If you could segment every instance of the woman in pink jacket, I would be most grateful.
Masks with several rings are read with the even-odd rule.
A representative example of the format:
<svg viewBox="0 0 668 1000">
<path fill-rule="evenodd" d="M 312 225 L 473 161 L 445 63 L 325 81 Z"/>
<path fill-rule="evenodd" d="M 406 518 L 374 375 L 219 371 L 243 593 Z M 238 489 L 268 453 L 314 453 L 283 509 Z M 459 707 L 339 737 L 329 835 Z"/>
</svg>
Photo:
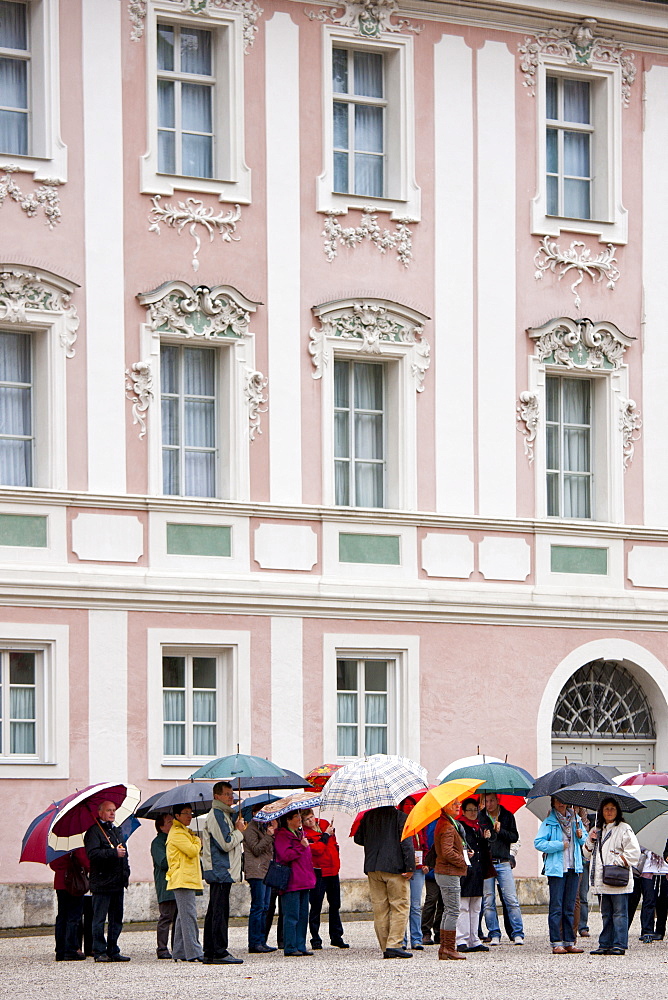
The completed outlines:
<svg viewBox="0 0 668 1000">
<path fill-rule="evenodd" d="M 306 949 L 306 936 L 308 925 L 309 899 L 309 891 L 315 886 L 316 882 L 309 843 L 301 828 L 301 814 L 297 809 L 279 818 L 279 827 L 275 834 L 275 861 L 291 868 L 287 890 L 282 895 L 284 955 L 289 956 L 304 956 L 314 954 Z"/>
</svg>

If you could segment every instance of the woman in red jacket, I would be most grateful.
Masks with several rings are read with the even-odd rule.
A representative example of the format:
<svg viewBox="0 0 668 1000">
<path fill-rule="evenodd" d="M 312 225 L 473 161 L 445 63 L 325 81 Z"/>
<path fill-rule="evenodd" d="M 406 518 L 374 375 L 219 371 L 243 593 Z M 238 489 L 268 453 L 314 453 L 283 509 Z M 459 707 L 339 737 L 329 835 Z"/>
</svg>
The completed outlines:
<svg viewBox="0 0 668 1000">
<path fill-rule="evenodd" d="M 325 819 L 316 819 L 313 810 L 303 810 L 302 815 L 302 823 L 305 836 L 309 842 L 316 879 L 316 885 L 310 892 L 310 901 L 309 924 L 311 939 L 311 947 L 315 950 L 322 950 L 322 940 L 320 936 L 320 927 L 322 904 L 326 894 L 329 905 L 329 933 L 332 946 L 345 949 L 350 946 L 343 941 L 343 928 L 340 916 L 340 906 L 341 902 L 339 873 L 340 869 L 339 850 L 333 827 Z"/>
</svg>

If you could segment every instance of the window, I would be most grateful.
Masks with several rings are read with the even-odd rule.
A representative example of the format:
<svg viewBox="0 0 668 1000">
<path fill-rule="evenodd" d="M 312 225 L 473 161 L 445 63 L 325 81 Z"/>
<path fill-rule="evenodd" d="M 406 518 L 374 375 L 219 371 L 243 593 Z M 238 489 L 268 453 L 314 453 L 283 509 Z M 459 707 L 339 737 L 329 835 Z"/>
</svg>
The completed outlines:
<svg viewBox="0 0 668 1000">
<path fill-rule="evenodd" d="M 163 751 L 165 756 L 195 757 L 202 756 L 211 758 L 217 755 L 219 660 L 215 655 L 163 655 L 162 666 L 163 700 Z"/>
<path fill-rule="evenodd" d="M 388 753 L 388 697 L 388 681 L 391 665 L 387 660 L 361 659 L 337 659 L 337 756 L 342 757 L 355 757 L 363 754 Z"/>
<path fill-rule="evenodd" d="M 250 203 L 250 172 L 244 161 L 244 117 L 243 113 L 244 59 L 243 22 L 237 12 L 210 5 L 205 12 L 174 18 L 174 5 L 168 0 L 150 0 L 146 16 L 148 116 L 148 153 L 141 159 L 142 192 L 169 196 L 178 190 L 217 194 L 221 201 Z"/>
<path fill-rule="evenodd" d="M 216 350 L 212 348 L 193 348 L 182 346 L 162 345 L 160 354 L 163 492 L 168 495 L 211 497 L 216 496 L 217 431 L 216 420 Z"/>
<path fill-rule="evenodd" d="M 29 116 L 28 93 L 30 74 L 30 54 L 28 36 L 28 13 L 26 4 L 2 1 L 0 5 L 0 152 L 11 154 L 27 155 L 31 152 L 29 141 Z"/>
<path fill-rule="evenodd" d="M 37 756 L 39 751 L 38 742 L 40 720 L 40 690 L 38 686 L 38 655 L 35 651 L 5 650 L 0 653 L 0 754 L 4 757 L 17 755 L 24 757 Z"/>
<path fill-rule="evenodd" d="M 335 504 L 341 506 L 384 507 L 385 454 L 384 435 L 384 378 L 383 365 L 336 360 L 334 376 L 335 468 Z"/>
<path fill-rule="evenodd" d="M 374 197 L 383 197 L 385 192 L 384 175 L 384 118 L 386 109 L 383 54 L 334 48 L 332 64 L 333 73 L 334 169 L 334 191 Z"/>
<path fill-rule="evenodd" d="M 325 105 L 323 145 L 323 172 L 317 182 L 318 210 L 344 213 L 351 208 L 361 208 L 371 205 L 375 210 L 391 212 L 394 218 L 420 219 L 420 192 L 415 177 L 414 105 L 412 39 L 407 36 L 377 39 L 372 42 L 359 39 L 355 33 L 336 27 L 324 26 Z"/>
<path fill-rule="evenodd" d="M 34 445 L 32 407 L 33 384 L 31 339 L 29 334 L 0 331 L 0 486 L 33 486 L 33 451 Z"/>
<path fill-rule="evenodd" d="M 547 211 L 549 215 L 586 219 L 591 219 L 591 188 L 594 171 L 592 163 L 592 145 L 593 131 L 591 109 L 590 84 L 584 80 L 546 76 L 546 117 Z"/>
<path fill-rule="evenodd" d="M 179 25 L 158 24 L 158 144 L 159 172 L 209 178 L 213 176 L 214 149 L 213 120 L 214 78 L 212 32 Z"/>
<path fill-rule="evenodd" d="M 592 391 L 591 381 L 587 379 L 547 376 L 546 381 L 546 442 L 547 464 L 547 516 L 561 516 L 571 518 L 590 518 L 592 514 Z"/>
</svg>

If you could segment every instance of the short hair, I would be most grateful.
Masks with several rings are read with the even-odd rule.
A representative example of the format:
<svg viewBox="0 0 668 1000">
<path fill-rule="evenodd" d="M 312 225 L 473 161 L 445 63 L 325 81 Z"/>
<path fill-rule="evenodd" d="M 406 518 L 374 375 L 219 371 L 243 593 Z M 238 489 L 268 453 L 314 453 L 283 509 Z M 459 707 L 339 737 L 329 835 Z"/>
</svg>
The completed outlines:
<svg viewBox="0 0 668 1000">
<path fill-rule="evenodd" d="M 100 803 L 98 807 L 98 812 L 97 810 L 98 817 L 101 813 L 101 812 L 106 805 L 111 805 L 115 809 L 117 808 L 115 803 L 112 800 L 108 799 Z"/>
<path fill-rule="evenodd" d="M 288 820 L 292 819 L 300 811 L 296 809 L 287 813 L 280 817 L 278 821 L 279 827 L 283 828 L 287 828 L 287 824 Z"/>
<path fill-rule="evenodd" d="M 228 781 L 220 781 L 215 783 L 213 787 L 213 796 L 221 794 L 224 789 L 228 789 L 233 790 L 232 784 Z"/>
<path fill-rule="evenodd" d="M 159 833 L 163 832 L 162 827 L 167 816 L 172 815 L 168 813 L 162 813 L 159 817 L 155 819 L 155 824 L 156 832 Z"/>
<path fill-rule="evenodd" d="M 191 803 L 185 803 L 183 804 L 175 805 L 172 810 L 172 815 L 175 817 L 181 814 L 184 810 L 188 809 L 194 814 L 194 809 Z"/>
<path fill-rule="evenodd" d="M 301 810 L 300 809 L 302 821 L 303 820 L 307 818 L 311 815 L 315 815 L 313 808 L 310 808 Z"/>
<path fill-rule="evenodd" d="M 468 797 L 461 802 L 461 808 L 463 812 L 468 805 L 474 805 L 477 810 L 479 808 L 479 804 L 477 800 L 473 797 Z"/>
<path fill-rule="evenodd" d="M 611 804 L 617 808 L 616 817 L 613 822 L 617 826 L 623 819 L 622 810 L 618 800 L 612 796 L 608 796 L 601 801 L 597 814 L 596 821 L 596 825 L 600 830 L 605 826 L 606 822 L 603 817 L 603 810 L 606 805 Z"/>
</svg>

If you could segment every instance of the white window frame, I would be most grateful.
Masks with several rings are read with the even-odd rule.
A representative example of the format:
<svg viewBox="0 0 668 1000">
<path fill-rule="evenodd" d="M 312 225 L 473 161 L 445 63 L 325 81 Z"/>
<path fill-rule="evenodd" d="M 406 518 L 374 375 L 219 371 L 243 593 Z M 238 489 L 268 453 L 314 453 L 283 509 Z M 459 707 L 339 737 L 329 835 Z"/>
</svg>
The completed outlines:
<svg viewBox="0 0 668 1000">
<path fill-rule="evenodd" d="M 558 428 L 559 436 L 559 468 L 548 470 L 557 474 L 560 511 L 564 508 L 564 480 L 567 475 L 574 475 L 583 478 L 587 477 L 589 481 L 589 506 L 591 513 L 589 517 L 573 518 L 579 520 L 591 520 L 596 507 L 596 477 L 595 472 L 596 464 L 596 430 L 597 406 L 597 384 L 587 377 L 565 373 L 556 374 L 553 370 L 547 369 L 545 375 L 546 380 L 551 377 L 558 381 L 559 409 L 559 421 L 550 421 L 550 424 Z M 582 428 L 587 428 L 589 433 L 589 470 L 564 470 L 564 428 L 574 426 L 565 422 L 563 418 L 564 391 L 563 384 L 564 378 L 573 380 L 582 378 L 590 385 L 589 410 L 589 424 L 577 425 Z M 547 516 L 561 518 L 566 516 L 560 513 Z M 548 422 L 546 414 L 544 422 L 546 436 Z M 547 466 L 546 468 L 546 485 L 547 483 Z"/>
<path fill-rule="evenodd" d="M 37 751 L 35 755 L 0 754 L 0 778 L 64 778 L 69 776 L 69 626 L 21 625 L 5 622 L 0 624 L 0 651 L 33 651 L 37 653 L 36 664 L 39 681 L 37 696 Z"/>
<path fill-rule="evenodd" d="M 370 463 L 382 466 L 382 482 L 381 489 L 384 502 L 381 509 L 386 506 L 387 492 L 387 447 L 388 407 L 388 377 L 387 366 L 370 359 L 352 359 L 344 358 L 335 353 L 334 364 L 341 362 L 354 366 L 364 364 L 370 364 L 378 366 L 381 370 L 382 386 L 382 410 L 371 411 L 382 416 L 382 459 L 368 460 L 363 460 L 357 457 L 355 445 L 356 437 L 356 416 L 361 410 L 355 406 L 356 400 L 354 390 L 354 368 L 349 370 L 348 384 L 349 390 L 349 405 L 346 409 L 349 421 L 348 441 L 349 449 L 348 461 L 349 489 L 349 496 L 356 493 L 356 465 L 361 462 Z M 355 503 L 336 505 L 357 507 L 362 506 L 355 495 Z M 334 455 L 335 467 L 337 462 L 344 461 L 344 457 Z M 335 405 L 332 412 L 334 421 L 336 412 L 343 409 Z"/>
<path fill-rule="evenodd" d="M 415 171 L 415 107 L 413 61 L 413 40 L 410 36 L 385 33 L 372 40 L 360 38 L 355 30 L 331 25 L 323 25 L 323 170 L 316 182 L 317 211 L 344 214 L 350 210 L 370 207 L 375 211 L 391 213 L 392 219 L 405 218 L 420 222 L 421 214 L 421 191 L 417 183 Z M 332 82 L 332 53 L 334 48 L 375 52 L 384 56 L 384 98 L 387 103 L 384 124 L 384 145 L 385 151 L 384 174 L 385 197 L 374 197 L 334 191 L 333 138 L 333 103 L 335 98 Z"/>
<path fill-rule="evenodd" d="M 216 413 L 217 429 L 217 470 L 216 499 L 245 500 L 250 499 L 250 458 L 249 405 L 246 382 L 248 371 L 254 371 L 255 357 L 254 335 L 247 327 L 243 336 L 234 337 L 195 337 L 190 329 L 160 329 L 161 323 L 141 324 L 141 358 L 149 360 L 155 395 L 147 425 L 149 456 L 149 494 L 163 497 L 162 458 L 162 428 L 160 398 L 160 348 L 162 344 L 211 347 L 217 351 L 216 381 L 218 396 Z M 152 292 L 138 296 L 141 303 L 149 308 L 177 291 L 198 297 L 192 287 L 183 282 L 169 282 Z M 229 286 L 216 286 L 210 290 L 213 296 L 220 287 L 232 301 L 249 313 L 253 313 L 259 304 L 250 301 Z M 181 499 L 189 499 L 183 493 Z"/>
<path fill-rule="evenodd" d="M 622 245 L 628 241 L 628 213 L 622 202 L 622 75 L 620 65 L 593 62 L 590 67 L 575 66 L 556 55 L 541 53 L 538 57 L 538 66 L 536 72 L 536 99 L 537 175 L 536 192 L 531 205 L 532 234 L 557 237 L 563 232 L 595 236 L 601 241 Z M 546 76 L 583 80 L 590 84 L 592 128 L 591 159 L 591 220 L 547 215 L 546 125 Z"/>
<path fill-rule="evenodd" d="M 188 15 L 168 0 L 149 0 L 146 16 L 147 88 L 147 152 L 140 160 L 141 193 L 173 195 L 176 190 L 218 195 L 219 201 L 246 204 L 251 202 L 251 172 L 245 161 L 244 96 L 244 49 L 242 12 L 229 9 L 208 7 L 205 15 Z M 201 178 L 161 173 L 158 168 L 157 28 L 158 22 L 213 31 L 215 88 L 214 97 L 214 149 L 213 178 Z"/>
<path fill-rule="evenodd" d="M 63 183 L 67 181 L 68 150 L 60 135 L 60 85 L 59 0 L 24 0 L 28 9 L 28 41 L 30 57 L 29 84 L 29 155 L 0 152 L 0 169 L 14 165 L 20 172 L 31 173 L 36 181 L 54 179 Z"/>
<path fill-rule="evenodd" d="M 386 748 L 384 752 L 389 754 L 396 753 L 396 726 L 395 722 L 397 713 L 396 703 L 397 687 L 397 662 L 395 658 L 390 659 L 365 656 L 354 658 L 337 656 L 337 676 L 338 674 L 338 660 L 343 659 L 356 663 L 357 683 L 354 691 L 340 692 L 337 685 L 337 759 L 342 760 L 348 759 L 352 760 L 367 753 L 365 736 L 367 727 L 365 697 L 366 693 L 384 693 L 386 697 Z M 354 755 L 348 755 L 338 754 L 338 729 L 342 724 L 338 722 L 338 697 L 339 693 L 355 694 L 357 702 L 357 721 L 354 725 L 357 730 L 357 741 L 358 753 Z M 384 692 L 367 692 L 364 682 L 366 662 L 386 662 L 386 687 Z"/>
<path fill-rule="evenodd" d="M 373 660 L 388 660 L 388 752 L 419 760 L 421 755 L 420 718 L 420 640 L 418 636 L 406 635 L 324 634 L 323 639 L 323 759 L 345 763 L 354 758 L 338 757 L 337 749 L 337 659 Z"/>
<path fill-rule="evenodd" d="M 219 658 L 219 685 L 217 703 L 217 745 L 222 756 L 224 747 L 239 744 L 242 752 L 249 752 L 252 727 L 251 715 L 250 660 L 250 632 L 201 629 L 147 629 L 147 662 L 148 688 L 147 711 L 148 778 L 154 779 L 185 780 L 192 771 L 210 759 L 206 757 L 172 757 L 164 754 L 163 734 L 162 665 L 163 654 L 215 656 Z"/>
</svg>

